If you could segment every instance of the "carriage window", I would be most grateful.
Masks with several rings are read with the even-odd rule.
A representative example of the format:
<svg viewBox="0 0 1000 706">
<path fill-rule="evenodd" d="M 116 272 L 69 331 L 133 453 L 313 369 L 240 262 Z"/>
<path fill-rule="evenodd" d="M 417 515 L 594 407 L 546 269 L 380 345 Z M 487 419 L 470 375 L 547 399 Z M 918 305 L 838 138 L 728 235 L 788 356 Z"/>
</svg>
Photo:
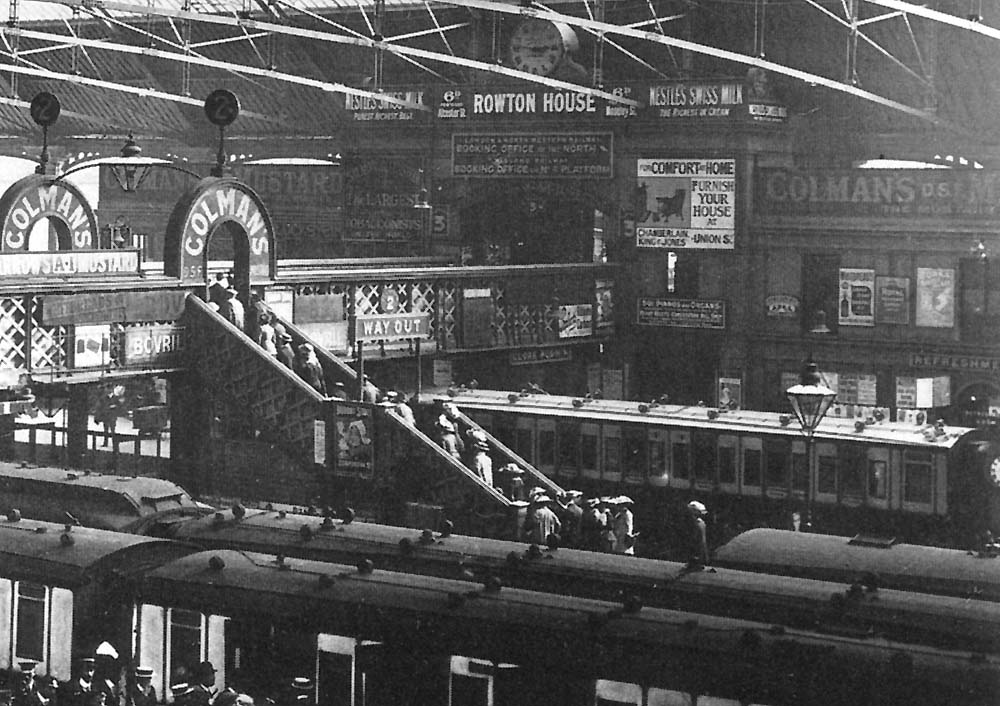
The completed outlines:
<svg viewBox="0 0 1000 706">
<path fill-rule="evenodd" d="M 887 484 L 888 478 L 887 465 L 885 461 L 874 460 L 870 460 L 868 470 L 868 496 L 873 499 L 878 499 L 883 500 L 887 498 Z"/>
<path fill-rule="evenodd" d="M 624 436 L 623 443 L 623 467 L 625 479 L 640 481 L 644 479 L 644 471 L 646 460 L 644 452 L 645 444 L 646 430 L 626 427 L 623 432 Z"/>
<path fill-rule="evenodd" d="M 642 687 L 637 684 L 598 679 L 595 686 L 597 706 L 623 706 L 633 704 L 637 706 L 643 703 Z"/>
<path fill-rule="evenodd" d="M 17 584 L 17 621 L 15 651 L 15 657 L 22 659 L 28 659 L 41 662 L 45 659 L 44 650 L 45 628 L 45 604 L 47 596 L 47 589 L 44 585 L 20 581 Z"/>
<path fill-rule="evenodd" d="M 837 460 L 836 456 L 821 455 L 818 457 L 817 480 L 817 484 L 816 493 L 836 494 L 837 490 Z"/>
<path fill-rule="evenodd" d="M 594 432 L 582 431 L 580 436 L 581 456 L 581 468 L 586 469 L 593 470 L 597 468 L 598 452 L 598 437 L 595 429 Z"/>
<path fill-rule="evenodd" d="M 720 483 L 729 484 L 736 484 L 736 452 L 735 447 L 729 446 L 720 446 L 718 449 L 718 471 Z"/>
<path fill-rule="evenodd" d="M 863 498 L 865 477 L 867 462 L 864 450 L 850 448 L 846 453 L 840 465 L 841 477 L 841 488 L 842 498 L 848 500 L 859 501 Z"/>
<path fill-rule="evenodd" d="M 170 609 L 170 668 L 172 676 L 172 683 L 186 682 L 194 672 L 201 659 L 201 645 L 203 617 L 201 613 L 194 611 L 180 609 Z"/>
<path fill-rule="evenodd" d="M 803 449 L 799 451 L 793 448 L 792 459 L 792 490 L 805 493 L 809 488 L 809 473 L 808 458 Z"/>
<path fill-rule="evenodd" d="M 650 477 L 668 478 L 668 467 L 665 446 L 665 442 L 661 439 L 650 439 L 648 443 L 649 473 Z"/>
<path fill-rule="evenodd" d="M 765 445 L 766 453 L 765 457 L 766 467 L 766 484 L 769 489 L 787 489 L 789 472 L 789 448 L 787 442 L 779 440 L 768 440 Z"/>
<path fill-rule="evenodd" d="M 500 442 L 512 449 L 516 447 L 515 440 L 515 434 L 514 419 L 506 416 L 502 416 L 498 420 L 494 434 Z"/>
<path fill-rule="evenodd" d="M 555 465 L 555 433 L 554 429 L 540 429 L 539 433 L 538 466 L 551 467 Z"/>
<path fill-rule="evenodd" d="M 573 471 L 578 467 L 579 439 L 579 432 L 577 424 L 570 422 L 559 422 L 558 426 L 559 448 L 558 446 L 559 458 L 559 463 L 561 471 Z"/>
<path fill-rule="evenodd" d="M 933 455 L 929 452 L 911 451 L 904 451 L 903 488 L 903 501 L 913 503 L 930 504 L 932 500 L 933 470 Z"/>
<path fill-rule="evenodd" d="M 680 479 L 690 479 L 690 444 L 686 440 L 675 440 L 672 444 L 672 460 L 675 478 Z"/>
<path fill-rule="evenodd" d="M 716 440 L 714 435 L 696 432 L 693 441 L 693 470 L 695 480 L 714 484 L 716 469 Z"/>
<path fill-rule="evenodd" d="M 762 461 L 761 457 L 762 453 L 760 449 L 744 449 L 743 485 L 748 486 L 761 486 L 761 465 Z"/>
<path fill-rule="evenodd" d="M 604 439 L 604 466 L 603 471 L 606 473 L 615 473 L 620 472 L 621 450 L 621 439 L 618 437 L 606 436 Z"/>
</svg>

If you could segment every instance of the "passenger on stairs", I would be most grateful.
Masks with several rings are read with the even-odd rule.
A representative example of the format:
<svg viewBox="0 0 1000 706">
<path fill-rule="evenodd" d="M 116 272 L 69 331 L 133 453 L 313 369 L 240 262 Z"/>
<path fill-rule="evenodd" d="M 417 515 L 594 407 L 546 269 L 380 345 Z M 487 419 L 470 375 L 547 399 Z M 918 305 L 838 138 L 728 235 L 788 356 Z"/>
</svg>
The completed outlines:
<svg viewBox="0 0 1000 706">
<path fill-rule="evenodd" d="M 336 399 L 347 400 L 351 399 L 344 383 L 340 381 L 335 382 L 330 391 L 330 396 Z"/>
<path fill-rule="evenodd" d="M 327 389 L 323 370 L 312 345 L 308 343 L 302 343 L 298 347 L 293 364 L 294 371 L 304 380 L 323 395 L 327 396 Z"/>
<path fill-rule="evenodd" d="M 276 336 L 276 333 L 268 315 L 264 314 L 259 317 L 258 334 L 258 341 L 261 346 L 268 355 L 276 357 L 278 352 Z"/>
<path fill-rule="evenodd" d="M 293 368 L 295 354 L 292 345 L 292 336 L 286 333 L 280 333 L 278 339 L 278 348 L 276 353 L 278 360 L 289 368 Z"/>
<path fill-rule="evenodd" d="M 394 412 L 408 424 L 412 426 L 416 425 L 414 414 L 412 408 L 407 404 L 404 395 L 398 391 L 393 390 L 386 393 L 386 400 L 391 406 Z"/>
</svg>

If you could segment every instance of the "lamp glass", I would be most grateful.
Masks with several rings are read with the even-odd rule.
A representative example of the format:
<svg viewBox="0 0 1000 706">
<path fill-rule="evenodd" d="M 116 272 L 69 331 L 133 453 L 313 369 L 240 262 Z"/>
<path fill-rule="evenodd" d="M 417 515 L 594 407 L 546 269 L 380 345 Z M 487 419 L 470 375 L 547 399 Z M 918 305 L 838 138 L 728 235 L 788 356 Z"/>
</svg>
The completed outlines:
<svg viewBox="0 0 1000 706">
<path fill-rule="evenodd" d="M 801 375 L 800 384 L 793 386 L 786 391 L 786 395 L 799 422 L 804 433 L 811 435 L 828 411 L 836 396 L 835 392 L 823 384 L 815 363 L 810 361 Z"/>
</svg>

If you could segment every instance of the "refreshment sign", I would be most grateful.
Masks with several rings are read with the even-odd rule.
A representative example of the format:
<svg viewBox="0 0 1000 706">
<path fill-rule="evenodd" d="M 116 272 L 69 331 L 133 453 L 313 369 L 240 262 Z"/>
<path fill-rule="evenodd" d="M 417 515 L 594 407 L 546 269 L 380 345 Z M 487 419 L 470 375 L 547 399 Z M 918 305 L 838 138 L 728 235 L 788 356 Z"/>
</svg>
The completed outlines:
<svg viewBox="0 0 1000 706">
<path fill-rule="evenodd" d="M 676 249 L 734 249 L 736 188 L 735 159 L 711 160 L 639 159 L 637 165 L 640 212 L 636 229 L 636 247 Z"/>
<path fill-rule="evenodd" d="M 129 328 L 125 328 L 125 347 L 124 354 L 126 363 L 131 365 L 138 364 L 151 364 L 164 365 L 170 363 L 176 363 L 184 349 L 184 327 L 167 325 L 158 325 Z"/>
</svg>

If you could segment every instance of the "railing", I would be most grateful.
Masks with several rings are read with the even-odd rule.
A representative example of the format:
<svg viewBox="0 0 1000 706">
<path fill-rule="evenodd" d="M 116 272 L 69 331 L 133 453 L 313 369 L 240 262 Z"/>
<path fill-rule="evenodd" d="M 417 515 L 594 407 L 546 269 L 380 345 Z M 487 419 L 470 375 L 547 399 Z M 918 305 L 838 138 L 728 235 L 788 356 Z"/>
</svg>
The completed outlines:
<svg viewBox="0 0 1000 706">
<path fill-rule="evenodd" d="M 166 473 L 170 455 L 170 439 L 161 434 L 153 434 L 133 430 L 112 432 L 88 427 L 87 432 L 87 457 L 83 462 L 82 466 L 110 473 L 124 475 L 129 474 L 161 476 Z M 55 421 L 31 422 L 16 420 L 14 424 L 14 447 L 15 459 L 27 461 L 36 465 L 68 465 L 67 425 Z"/>
</svg>

